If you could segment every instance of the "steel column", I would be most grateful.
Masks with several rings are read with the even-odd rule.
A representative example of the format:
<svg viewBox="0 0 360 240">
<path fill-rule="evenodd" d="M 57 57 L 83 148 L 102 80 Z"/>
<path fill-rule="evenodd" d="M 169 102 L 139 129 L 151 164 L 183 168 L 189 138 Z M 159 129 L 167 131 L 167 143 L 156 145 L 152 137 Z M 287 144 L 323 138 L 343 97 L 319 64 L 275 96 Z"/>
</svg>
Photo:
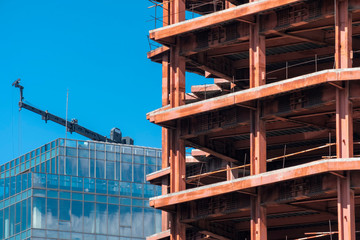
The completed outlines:
<svg viewBox="0 0 360 240">
<path fill-rule="evenodd" d="M 354 191 L 350 187 L 350 175 L 345 178 L 338 178 L 337 184 L 338 198 L 337 202 L 338 208 L 338 222 L 339 236 L 339 240 L 356 240 L 355 233 L 355 214 L 354 195 Z"/>
<path fill-rule="evenodd" d="M 337 158 L 348 158 L 353 156 L 353 128 L 352 105 L 349 99 L 349 82 L 345 82 L 341 87 L 343 89 L 337 88 L 336 93 L 336 132 L 337 154 Z M 352 47 L 352 22 L 351 13 L 349 13 L 349 5 L 348 0 L 334 0 L 335 4 L 335 60 L 336 68 L 348 68 L 352 67 L 352 61 L 351 57 Z M 339 240 L 355 240 L 355 220 L 354 193 L 350 187 L 350 176 L 346 176 L 345 178 L 338 178 L 337 188 L 338 194 L 338 222 Z"/>
<path fill-rule="evenodd" d="M 265 122 L 261 118 L 261 106 L 258 104 L 256 109 L 251 112 L 250 120 L 251 124 L 250 144 L 251 169 L 251 173 L 252 175 L 261 173 L 266 171 L 266 137 Z M 252 88 L 260 86 L 265 84 L 266 59 L 265 50 L 265 37 L 260 35 L 259 30 L 260 28 L 259 17 L 257 17 L 257 21 L 255 25 L 251 26 L 250 43 L 250 48 L 249 52 L 250 58 L 250 87 Z"/>
<path fill-rule="evenodd" d="M 251 129 L 250 136 L 250 153 L 251 175 L 259 174 L 266 171 L 266 138 L 265 121 L 261 117 L 261 107 L 259 101 L 255 110 L 251 111 L 250 116 Z M 250 88 L 258 87 L 266 83 L 265 75 L 266 69 L 265 36 L 260 35 L 260 25 L 259 16 L 256 16 L 256 23 L 250 26 L 250 46 L 249 51 L 250 65 Z M 258 196 L 251 197 L 251 240 L 267 240 L 266 210 L 261 204 L 261 195 L 259 191 Z"/>
<path fill-rule="evenodd" d="M 267 225 L 266 212 L 266 208 L 262 206 L 261 205 L 261 189 L 259 188 L 257 196 L 251 197 L 251 240 L 266 240 L 267 238 Z"/>
<path fill-rule="evenodd" d="M 169 63 L 170 57 L 168 53 L 163 56 L 162 61 L 162 106 L 164 107 L 170 103 L 169 95 L 170 85 L 170 67 Z M 169 138 L 169 133 L 168 129 L 163 127 L 162 130 L 162 169 L 169 167 L 170 148 L 169 143 L 170 143 Z M 163 0 L 163 27 L 170 25 L 170 5 L 167 0 Z M 162 211 L 162 231 L 165 231 L 169 229 L 170 214 L 168 212 Z M 162 195 L 165 195 L 169 193 L 169 178 L 162 178 Z"/>
<path fill-rule="evenodd" d="M 177 128 L 169 131 L 170 139 L 171 137 L 170 158 L 170 165 L 171 169 L 170 174 L 170 192 L 177 192 L 186 189 L 185 176 L 185 145 L 184 140 L 180 139 L 181 131 L 180 119 L 177 123 Z M 179 37 L 177 37 L 175 45 L 170 47 L 170 107 L 177 107 L 185 104 L 185 59 L 180 56 L 180 50 Z M 180 221 L 181 206 L 178 206 L 178 211 L 172 216 L 170 240 L 185 240 L 186 236 L 186 228 Z M 170 19 L 171 25 L 185 20 L 185 0 L 175 0 L 170 2 Z"/>
<path fill-rule="evenodd" d="M 162 106 L 165 106 L 169 104 L 169 84 L 170 80 L 169 69 L 169 56 L 170 55 L 166 54 L 163 56 L 162 63 Z M 162 130 L 162 167 L 163 169 L 169 167 L 169 140 L 168 129 L 163 127 Z M 169 213 L 162 211 L 162 231 L 165 231 L 169 229 Z M 162 181 L 162 195 L 164 195 L 168 194 L 169 182 L 167 178 L 163 178 Z"/>
</svg>

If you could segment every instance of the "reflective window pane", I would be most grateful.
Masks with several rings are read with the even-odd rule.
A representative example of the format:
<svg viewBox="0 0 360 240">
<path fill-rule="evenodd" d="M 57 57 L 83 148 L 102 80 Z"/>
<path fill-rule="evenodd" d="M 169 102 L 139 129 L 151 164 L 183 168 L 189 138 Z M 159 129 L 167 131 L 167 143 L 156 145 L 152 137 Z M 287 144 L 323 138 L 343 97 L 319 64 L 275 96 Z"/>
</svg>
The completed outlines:
<svg viewBox="0 0 360 240">
<path fill-rule="evenodd" d="M 80 201 L 72 201 L 71 215 L 71 219 L 72 229 L 78 232 L 82 232 L 83 230 L 83 203 Z"/>
<path fill-rule="evenodd" d="M 84 202 L 84 220 L 83 218 L 84 224 L 84 231 L 88 233 L 95 233 L 95 203 L 91 202 Z"/>
<path fill-rule="evenodd" d="M 47 228 L 50 229 L 58 229 L 58 200 L 56 199 L 47 198 L 47 213 L 46 218 Z"/>
<path fill-rule="evenodd" d="M 102 234 L 106 234 L 107 232 L 107 205 L 105 204 L 98 204 L 100 203 L 96 204 L 96 233 Z"/>
<path fill-rule="evenodd" d="M 45 202 L 45 198 L 41 198 L 35 197 L 33 199 L 33 203 L 32 218 L 33 228 L 45 228 L 46 221 L 45 212 L 46 214 Z"/>
</svg>

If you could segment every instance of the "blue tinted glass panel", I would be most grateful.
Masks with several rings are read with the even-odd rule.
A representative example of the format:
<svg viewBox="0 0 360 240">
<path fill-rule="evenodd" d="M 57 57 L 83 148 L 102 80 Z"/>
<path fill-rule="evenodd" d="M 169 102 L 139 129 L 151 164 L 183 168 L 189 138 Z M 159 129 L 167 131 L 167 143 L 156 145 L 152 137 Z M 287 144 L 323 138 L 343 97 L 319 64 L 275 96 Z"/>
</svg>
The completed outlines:
<svg viewBox="0 0 360 240">
<path fill-rule="evenodd" d="M 51 173 L 54 174 L 56 173 L 56 158 L 52 158 L 51 161 Z"/>
<path fill-rule="evenodd" d="M 16 211 L 15 224 L 17 224 L 21 222 L 21 202 L 20 202 L 15 205 Z"/>
<path fill-rule="evenodd" d="M 115 153 L 113 152 L 106 152 L 106 160 L 111 161 L 115 161 Z"/>
<path fill-rule="evenodd" d="M 120 206 L 120 225 L 123 226 L 131 226 L 131 207 L 125 206 Z"/>
<path fill-rule="evenodd" d="M 146 164 L 155 165 L 156 165 L 156 157 L 152 157 L 148 156 L 146 158 Z"/>
<path fill-rule="evenodd" d="M 96 178 L 99 178 L 104 179 L 105 177 L 105 163 L 104 161 L 96 160 Z"/>
<path fill-rule="evenodd" d="M 122 181 L 126 181 L 131 182 L 132 180 L 132 165 L 127 163 L 121 163 L 121 179 Z"/>
<path fill-rule="evenodd" d="M 60 192 L 60 198 L 65 199 L 70 199 L 71 197 L 71 196 L 70 192 Z"/>
<path fill-rule="evenodd" d="M 32 224 L 34 228 L 45 228 L 46 221 L 46 217 L 45 198 L 41 198 L 35 197 L 34 196 L 33 201 L 32 220 L 33 224 Z"/>
<path fill-rule="evenodd" d="M 17 177 L 16 175 L 16 193 L 20 193 L 22 190 L 21 186 L 22 182 L 22 175 L 18 175 Z"/>
<path fill-rule="evenodd" d="M 42 189 L 33 189 L 33 196 L 42 197 L 46 197 L 46 190 Z"/>
<path fill-rule="evenodd" d="M 46 217 L 47 227 L 49 229 L 58 229 L 58 200 L 56 199 L 47 198 L 47 213 Z"/>
<path fill-rule="evenodd" d="M 147 236 L 153 235 L 155 232 L 155 218 L 154 211 L 153 209 L 145 208 L 144 209 L 144 235 Z"/>
<path fill-rule="evenodd" d="M 107 160 L 106 165 L 106 179 L 114 180 L 115 178 L 115 162 L 108 162 Z"/>
<path fill-rule="evenodd" d="M 32 223 L 31 220 L 32 219 L 31 216 L 31 209 L 32 211 L 31 204 L 31 198 L 29 198 L 25 201 L 27 201 L 27 218 L 26 222 L 27 226 L 26 228 L 30 228 Z"/>
<path fill-rule="evenodd" d="M 79 158 L 79 176 L 84 177 L 89 177 L 90 166 L 89 163 L 89 159 L 83 158 Z"/>
<path fill-rule="evenodd" d="M 145 175 L 144 172 L 144 165 L 135 164 L 133 165 L 134 171 L 134 182 L 142 182 L 140 183 L 144 182 Z"/>
<path fill-rule="evenodd" d="M 143 164 L 144 162 L 144 156 L 143 155 L 137 156 L 139 155 L 134 155 L 134 163 L 136 163 Z"/>
<path fill-rule="evenodd" d="M 33 175 L 33 181 L 34 185 L 32 186 L 42 188 L 46 188 L 46 174 L 36 173 L 34 174 Z"/>
<path fill-rule="evenodd" d="M 105 204 L 96 204 L 96 233 L 105 234 L 107 233 L 107 205 Z"/>
<path fill-rule="evenodd" d="M 142 199 L 143 195 L 143 184 L 133 183 L 132 184 L 132 196 L 137 197 L 141 197 Z"/>
<path fill-rule="evenodd" d="M 59 219 L 63 221 L 70 221 L 70 201 L 68 200 L 58 200 L 61 202 L 59 203 L 61 207 L 58 209 L 60 210 Z"/>
<path fill-rule="evenodd" d="M 113 181 L 109 180 L 108 183 L 108 194 L 113 195 L 119 195 L 119 182 L 117 181 Z"/>
<path fill-rule="evenodd" d="M 132 236 L 137 237 L 142 237 L 144 236 L 143 231 L 143 210 L 142 208 L 134 207 L 132 209 Z"/>
<path fill-rule="evenodd" d="M 77 177 L 72 177 L 72 190 L 75 191 L 81 191 L 82 193 L 83 189 L 83 178 Z"/>
<path fill-rule="evenodd" d="M 89 158 L 89 150 L 80 149 L 78 153 L 79 155 L 79 157 L 84 158 Z"/>
<path fill-rule="evenodd" d="M 91 179 L 85 178 L 84 181 L 84 192 L 93 192 L 91 193 L 95 192 L 95 179 Z"/>
<path fill-rule="evenodd" d="M 13 235 L 14 233 L 14 229 L 15 231 L 14 227 L 15 217 L 15 205 L 11 205 L 13 206 L 10 206 L 10 216 L 9 214 L 10 222 L 10 235 Z"/>
<path fill-rule="evenodd" d="M 125 196 L 131 196 L 131 183 L 125 182 L 120 182 L 120 195 Z"/>
<path fill-rule="evenodd" d="M 105 149 L 105 148 L 104 144 L 98 143 L 96 143 L 96 150 L 99 150 L 104 151 Z"/>
<path fill-rule="evenodd" d="M 154 186 L 149 184 L 145 184 L 144 187 L 144 198 L 149 198 L 154 196 Z"/>
<path fill-rule="evenodd" d="M 95 195 L 91 194 L 84 194 L 84 200 L 87 201 L 91 201 L 91 202 L 95 201 Z"/>
<path fill-rule="evenodd" d="M 16 179 L 15 177 L 11 177 L 10 182 L 10 196 L 14 195 L 15 193 L 16 195 Z"/>
<path fill-rule="evenodd" d="M 59 174 L 65 174 L 65 162 L 64 157 L 60 157 L 59 160 Z"/>
<path fill-rule="evenodd" d="M 4 231 L 3 226 L 4 220 L 3 216 L 4 218 L 3 214 L 3 210 L 0 210 L 0 224 L 1 222 L 0 227 L 0 239 L 3 239 L 4 237 Z"/>
<path fill-rule="evenodd" d="M 132 155 L 128 154 L 122 154 L 121 157 L 121 161 L 124 162 L 132 163 Z"/>
<path fill-rule="evenodd" d="M 58 175 L 47 175 L 47 188 L 58 189 L 58 177 L 59 179 Z"/>
<path fill-rule="evenodd" d="M 119 206 L 115 205 L 108 205 L 108 234 L 114 235 L 118 235 L 119 234 L 120 216 L 120 210 Z"/>
<path fill-rule="evenodd" d="M 103 203 L 107 203 L 107 196 L 103 195 L 97 195 L 96 197 L 96 201 L 99 202 Z"/>
<path fill-rule="evenodd" d="M 123 205 L 131 205 L 131 198 L 122 198 L 124 197 L 120 198 L 120 204 Z"/>
<path fill-rule="evenodd" d="M 89 142 L 86 142 L 78 141 L 78 148 L 81 149 L 89 149 Z"/>
<path fill-rule="evenodd" d="M 132 201 L 132 205 L 134 206 L 138 206 L 142 207 L 144 203 L 143 204 L 143 200 L 133 198 Z"/>
<path fill-rule="evenodd" d="M 117 162 L 115 163 L 116 167 L 115 174 L 115 178 L 116 180 L 120 180 L 120 162 Z"/>
<path fill-rule="evenodd" d="M 119 204 L 119 197 L 108 197 L 108 202 L 112 204 Z"/>
<path fill-rule="evenodd" d="M 95 203 L 91 202 L 85 202 L 84 205 L 84 232 L 91 233 L 95 233 Z"/>
<path fill-rule="evenodd" d="M 3 200 L 4 198 L 5 184 L 5 180 L 4 179 L 0 179 L 0 200 Z"/>
<path fill-rule="evenodd" d="M 105 180 L 100 179 L 96 179 L 96 193 L 101 193 L 106 194 L 107 192 L 107 181 Z"/>
<path fill-rule="evenodd" d="M 152 165 L 146 165 L 146 175 L 147 175 L 156 171 L 156 166 Z"/>
<path fill-rule="evenodd" d="M 10 226 L 9 211 L 10 209 L 9 208 L 5 208 L 4 211 L 4 234 L 5 238 L 8 238 L 10 235 Z"/>
<path fill-rule="evenodd" d="M 60 182 L 59 186 L 60 184 L 60 189 L 66 190 L 70 190 L 70 186 L 71 180 L 70 176 L 65 176 L 61 175 L 60 177 L 60 181 L 59 184 Z"/>
<path fill-rule="evenodd" d="M 72 199 L 75 200 L 83 200 L 83 194 L 81 193 L 72 193 Z"/>
<path fill-rule="evenodd" d="M 99 160 L 105 160 L 105 152 L 101 151 L 96 151 L 96 159 Z"/>
<path fill-rule="evenodd" d="M 22 201 L 21 203 L 22 213 L 21 211 L 22 216 L 21 227 L 21 231 L 24 231 L 26 228 L 26 221 L 27 217 L 26 219 L 27 207 L 27 201 L 25 200 L 26 201 Z"/>
<path fill-rule="evenodd" d="M 75 148 L 71 148 L 67 147 L 66 150 L 66 156 L 72 156 L 76 157 L 77 155 L 77 149 Z"/>
<path fill-rule="evenodd" d="M 58 198 L 58 191 L 50 190 L 48 190 L 47 193 L 47 197 L 54 198 Z"/>
<path fill-rule="evenodd" d="M 71 157 L 66 157 L 66 175 L 77 175 L 77 158 Z"/>
<path fill-rule="evenodd" d="M 72 201 L 72 205 L 71 218 L 72 229 L 78 232 L 81 231 L 83 231 L 83 203 L 80 201 Z"/>
</svg>

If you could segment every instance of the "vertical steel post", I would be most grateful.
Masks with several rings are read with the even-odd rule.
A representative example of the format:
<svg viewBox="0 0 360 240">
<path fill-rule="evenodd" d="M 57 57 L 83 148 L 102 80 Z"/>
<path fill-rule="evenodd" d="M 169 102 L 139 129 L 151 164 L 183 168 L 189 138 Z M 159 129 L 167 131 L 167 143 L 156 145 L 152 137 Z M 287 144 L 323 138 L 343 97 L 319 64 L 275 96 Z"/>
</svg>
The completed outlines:
<svg viewBox="0 0 360 240">
<path fill-rule="evenodd" d="M 349 99 L 349 81 L 342 85 L 343 89 L 336 88 L 336 135 L 337 157 L 340 158 L 348 158 L 353 156 L 353 128 L 352 105 Z M 335 6 L 335 64 L 337 69 L 346 68 L 352 68 L 352 62 L 351 55 L 352 49 L 352 19 L 351 14 L 349 11 L 349 4 L 348 0 L 334 0 Z M 350 186 L 350 176 L 346 174 L 345 178 L 338 178 L 337 182 L 338 200 L 338 222 L 339 240 L 355 240 L 355 218 L 354 193 Z"/>
<path fill-rule="evenodd" d="M 261 105 L 258 103 L 255 110 L 251 111 L 250 120 L 251 124 L 250 141 L 250 151 L 251 175 L 259 174 L 265 172 L 266 172 L 266 138 L 265 121 L 261 117 Z M 266 67 L 265 36 L 260 34 L 260 17 L 256 15 L 255 24 L 250 26 L 250 47 L 249 51 L 250 61 L 250 88 L 258 87 L 266 83 Z M 258 195 L 251 197 L 251 240 L 267 240 L 267 232 L 266 209 L 261 204 L 261 192 L 258 188 Z"/>
<path fill-rule="evenodd" d="M 167 106 L 170 102 L 169 95 L 170 81 L 170 77 L 169 54 L 165 54 L 162 59 L 162 106 Z M 162 130 L 162 169 L 169 167 L 170 148 L 169 143 L 169 130 L 163 127 Z M 170 24 L 170 8 L 168 0 L 163 0 L 163 26 L 166 26 Z M 162 211 L 162 231 L 165 231 L 169 229 L 169 213 Z M 162 183 L 162 195 L 169 194 L 169 181 L 167 178 L 163 178 Z"/>
<path fill-rule="evenodd" d="M 171 134 L 170 161 L 170 165 L 171 169 L 170 174 L 170 192 L 176 192 L 181 191 L 186 189 L 185 176 L 185 145 L 184 140 L 180 139 L 181 129 L 180 121 L 179 119 L 175 130 L 171 130 L 170 136 Z M 170 47 L 170 107 L 177 107 L 183 105 L 185 100 L 185 59 L 180 56 L 180 39 L 178 36 L 173 46 Z M 186 236 L 186 227 L 180 222 L 181 212 L 181 206 L 178 206 L 177 212 L 173 216 L 171 224 L 171 229 L 170 240 L 185 240 Z M 170 2 L 170 23 L 172 24 L 180 22 L 185 20 L 185 0 L 174 0 Z"/>
</svg>

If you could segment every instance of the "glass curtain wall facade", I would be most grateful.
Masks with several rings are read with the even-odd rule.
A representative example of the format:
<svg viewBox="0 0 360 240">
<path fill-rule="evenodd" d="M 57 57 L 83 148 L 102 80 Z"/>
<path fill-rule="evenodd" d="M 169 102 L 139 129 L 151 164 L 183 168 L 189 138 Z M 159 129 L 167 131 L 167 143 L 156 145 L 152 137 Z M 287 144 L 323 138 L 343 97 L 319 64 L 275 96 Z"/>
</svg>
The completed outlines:
<svg viewBox="0 0 360 240">
<path fill-rule="evenodd" d="M 157 232 L 161 232 L 161 212 L 148 207 L 148 198 L 161 194 L 161 188 L 145 182 L 145 175 L 161 169 L 161 150 L 152 148 L 118 144 L 58 139 L 5 164 L 0 167 L 0 239 L 58 239 L 111 240 L 142 239 Z"/>
</svg>

